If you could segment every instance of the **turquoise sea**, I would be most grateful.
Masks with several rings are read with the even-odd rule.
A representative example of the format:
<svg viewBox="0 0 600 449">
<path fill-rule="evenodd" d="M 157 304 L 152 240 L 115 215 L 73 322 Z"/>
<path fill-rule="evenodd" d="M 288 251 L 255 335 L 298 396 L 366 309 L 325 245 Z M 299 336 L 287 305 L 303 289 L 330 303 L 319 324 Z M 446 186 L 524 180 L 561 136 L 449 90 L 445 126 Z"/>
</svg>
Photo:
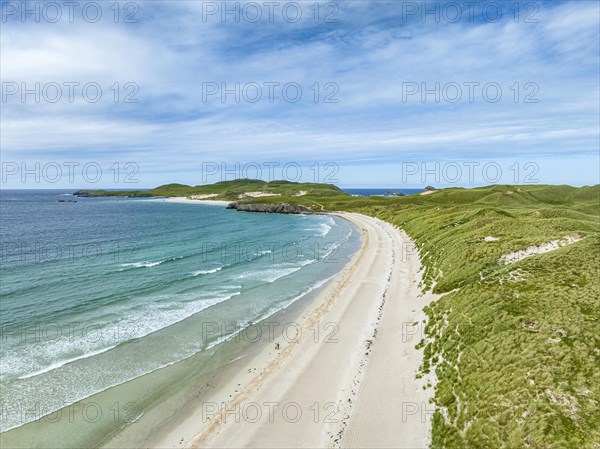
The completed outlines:
<svg viewBox="0 0 600 449">
<path fill-rule="evenodd" d="M 26 191 L 3 190 L 0 197 L 1 228 L 0 309 L 0 384 L 1 428 L 5 441 L 25 441 L 36 446 L 36 433 L 42 428 L 60 440 L 64 428 L 51 424 L 47 417 L 83 400 L 131 385 L 125 396 L 135 406 L 132 412 L 136 420 L 174 392 L 175 385 L 191 372 L 202 373 L 204 364 L 212 370 L 230 362 L 243 349 L 240 345 L 219 351 L 238 333 L 313 294 L 347 263 L 360 244 L 359 232 L 346 220 L 328 215 L 281 215 L 242 213 L 219 206 L 175 203 L 157 199 L 74 198 L 67 190 Z M 78 427 L 77 444 L 95 444 L 123 425 L 123 419 L 99 420 L 97 426 Z M 157 372 L 164 373 L 159 387 L 153 388 L 150 400 L 144 389 L 134 389 L 136 379 L 157 377 Z"/>
</svg>

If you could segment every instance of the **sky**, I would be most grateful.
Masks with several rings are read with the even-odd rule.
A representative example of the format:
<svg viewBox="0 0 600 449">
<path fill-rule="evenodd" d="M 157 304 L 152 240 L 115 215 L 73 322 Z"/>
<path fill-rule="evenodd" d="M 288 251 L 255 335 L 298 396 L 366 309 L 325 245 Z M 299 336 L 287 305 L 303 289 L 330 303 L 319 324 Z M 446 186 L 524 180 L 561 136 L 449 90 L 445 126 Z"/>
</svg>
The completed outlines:
<svg viewBox="0 0 600 449">
<path fill-rule="evenodd" d="M 493 2 L 360 2 L 212 2 L 170 0 L 123 2 L 70 2 L 2 1 L 0 76 L 2 83 L 0 138 L 3 188 L 148 188 L 167 183 L 202 184 L 242 177 L 327 182 L 344 187 L 438 187 L 541 183 L 587 185 L 600 183 L 600 30 L 600 3 L 596 1 Z"/>
</svg>

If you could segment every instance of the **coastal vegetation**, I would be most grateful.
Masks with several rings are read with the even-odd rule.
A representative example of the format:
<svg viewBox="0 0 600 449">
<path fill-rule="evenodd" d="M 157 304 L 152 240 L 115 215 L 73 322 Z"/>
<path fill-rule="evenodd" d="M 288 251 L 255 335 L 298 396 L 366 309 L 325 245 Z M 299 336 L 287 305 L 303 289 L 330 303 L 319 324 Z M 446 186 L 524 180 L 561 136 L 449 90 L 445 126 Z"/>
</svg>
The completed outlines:
<svg viewBox="0 0 600 449">
<path fill-rule="evenodd" d="M 190 186 L 176 183 L 163 185 L 149 190 L 80 190 L 74 193 L 78 196 L 95 197 L 124 196 L 129 197 L 181 197 L 204 196 L 211 199 L 232 201 L 237 200 L 249 193 L 261 193 L 267 195 L 275 195 L 283 197 L 300 197 L 309 194 L 313 197 L 324 197 L 349 196 L 333 184 L 307 183 L 297 183 L 283 180 L 269 182 L 252 179 L 239 179 L 230 181 L 223 181 L 208 185 Z"/>
<path fill-rule="evenodd" d="M 566 186 L 496 186 L 474 189 L 447 189 L 431 195 L 395 199 L 386 205 L 378 201 L 357 209 L 388 221 L 404 229 L 418 245 L 424 269 L 424 287 L 444 295 L 426 309 L 428 318 L 421 376 L 434 374 L 437 379 L 434 400 L 437 410 L 433 417 L 432 448 L 547 448 L 597 448 L 600 441 L 600 327 L 600 186 L 578 188 Z M 545 253 L 532 251 L 516 262 L 504 263 L 501 258 L 505 254 L 525 248 L 541 248 L 544 243 L 569 237 L 572 243 Z"/>
<path fill-rule="evenodd" d="M 176 196 L 211 195 L 211 199 L 223 199 L 251 204 L 285 204 L 307 207 L 316 212 L 337 211 L 358 212 L 385 220 L 405 230 L 418 246 L 423 267 L 423 290 L 431 289 L 442 297 L 425 309 L 428 317 L 423 342 L 424 357 L 419 376 L 435 376 L 433 400 L 437 410 L 433 415 L 431 447 L 436 448 L 597 448 L 600 441 L 600 239 L 600 185 L 581 187 L 541 185 L 497 185 L 471 189 L 453 188 L 434 191 L 430 194 L 387 198 L 379 197 L 353 197 L 330 185 L 240 180 L 206 186 L 192 187 L 173 184 L 142 192 L 137 196 Z M 262 192 L 277 196 L 247 196 L 245 192 Z M 110 195 L 128 195 L 132 192 L 110 192 Z"/>
</svg>

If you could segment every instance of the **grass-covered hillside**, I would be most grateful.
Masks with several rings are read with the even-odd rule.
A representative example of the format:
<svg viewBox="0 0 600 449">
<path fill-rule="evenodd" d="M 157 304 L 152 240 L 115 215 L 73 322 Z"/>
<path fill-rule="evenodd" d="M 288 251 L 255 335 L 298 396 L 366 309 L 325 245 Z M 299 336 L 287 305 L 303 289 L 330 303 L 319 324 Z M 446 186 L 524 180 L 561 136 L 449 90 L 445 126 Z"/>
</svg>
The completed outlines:
<svg viewBox="0 0 600 449">
<path fill-rule="evenodd" d="M 496 186 L 474 189 L 447 189 L 431 195 L 366 201 L 355 210 L 387 220 L 406 230 L 419 246 L 425 271 L 425 284 L 444 296 L 429 307 L 423 373 L 436 373 L 435 399 L 438 409 L 433 422 L 433 448 L 600 448 L 600 258 L 600 189 L 598 185 L 579 189 L 567 186 Z M 574 235 L 578 241 L 549 252 L 535 254 L 514 263 L 501 263 L 501 255 Z"/>
<path fill-rule="evenodd" d="M 345 197 L 349 196 L 332 184 L 308 183 L 298 183 L 286 181 L 273 181 L 269 182 L 251 179 L 240 179 L 229 181 L 224 181 L 208 185 L 191 186 L 180 184 L 168 184 L 149 190 L 120 191 L 112 190 L 81 190 L 76 193 L 80 195 L 96 197 L 101 196 L 157 197 L 205 197 L 209 199 L 233 201 L 244 199 L 250 200 L 256 198 L 248 195 L 258 194 L 263 196 L 255 197 L 265 200 L 267 198 L 280 199 L 289 197 L 295 199 L 309 196 L 317 198 L 340 197 Z M 265 195 L 274 195 L 269 198 Z"/>
</svg>

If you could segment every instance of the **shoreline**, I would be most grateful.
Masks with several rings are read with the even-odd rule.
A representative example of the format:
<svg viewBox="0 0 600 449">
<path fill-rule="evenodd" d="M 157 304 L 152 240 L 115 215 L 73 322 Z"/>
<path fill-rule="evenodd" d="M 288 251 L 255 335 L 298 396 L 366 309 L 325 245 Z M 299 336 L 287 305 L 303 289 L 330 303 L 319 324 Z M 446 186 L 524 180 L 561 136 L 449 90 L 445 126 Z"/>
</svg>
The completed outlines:
<svg viewBox="0 0 600 449">
<path fill-rule="evenodd" d="M 364 249 L 362 244 L 342 269 L 304 297 L 262 321 L 281 324 L 292 323 L 289 333 L 290 338 L 285 338 L 281 331 L 281 325 L 275 332 L 275 337 L 267 342 L 261 341 L 245 349 L 240 357 L 230 362 L 219 374 L 219 378 L 213 378 L 210 385 L 212 389 L 202 392 L 202 403 L 190 406 L 185 416 L 181 413 L 171 419 L 172 428 L 167 423 L 145 441 L 143 447 L 170 448 L 195 447 L 190 446 L 200 433 L 213 426 L 212 416 L 207 413 L 207 403 L 212 410 L 212 404 L 236 403 L 250 385 L 254 385 L 257 377 L 269 376 L 275 366 L 279 365 L 282 356 L 286 356 L 298 342 L 294 340 L 294 329 L 297 325 L 302 327 L 300 334 L 304 336 L 313 335 L 310 325 L 314 325 L 315 316 L 322 312 L 323 305 L 321 299 L 335 289 L 342 276 L 347 275 L 351 267 Z M 101 447 L 109 448 L 123 448 L 122 444 L 117 437 Z M 176 202 L 193 202 L 197 204 L 204 204 L 206 200 L 190 200 L 178 198 Z M 355 225 L 357 234 L 362 235 L 361 240 L 364 244 L 364 235 L 360 227 L 348 220 Z M 274 350 L 275 344 L 281 345 L 279 350 Z M 346 219 L 341 214 L 331 214 Z M 222 205 L 220 201 L 213 205 Z M 319 329 L 323 333 L 323 325 Z"/>
<path fill-rule="evenodd" d="M 2 434 L 2 442 L 11 447 L 99 447 L 103 446 L 126 447 L 146 447 L 145 441 L 160 429 L 169 429 L 172 422 L 176 422 L 182 411 L 197 402 L 196 396 L 201 394 L 201 401 L 206 391 L 213 389 L 209 384 L 215 376 L 221 378 L 226 367 L 230 371 L 251 357 L 262 344 L 250 344 L 250 356 L 244 349 L 248 344 L 243 339 L 241 346 L 234 342 L 219 344 L 214 350 L 210 347 L 183 359 L 151 370 L 138 376 L 114 385 L 79 400 L 75 406 L 80 407 L 90 404 L 103 410 L 102 421 L 88 423 L 83 413 L 70 420 L 65 419 L 72 408 L 72 404 L 67 404 L 55 414 L 64 418 L 51 420 L 43 416 Z M 360 246 L 357 229 L 345 222 L 340 224 L 345 232 L 339 234 L 340 239 L 350 231 L 352 245 L 342 250 L 343 255 L 331 268 L 324 267 L 323 276 L 314 278 L 308 275 L 303 282 L 296 283 L 299 299 L 294 298 L 292 304 L 283 304 L 284 309 L 274 312 L 265 310 L 269 315 L 260 320 L 294 320 L 294 311 L 302 310 L 335 275 L 343 268 Z M 230 211 L 213 210 L 226 220 Z M 68 444 L 66 438 L 61 440 L 61 433 L 68 437 L 69 442 L 72 438 L 75 444 Z M 119 404 L 118 412 L 114 411 L 114 404 Z M 38 438 L 41 433 L 47 435 L 42 439 Z M 165 334 L 168 339 L 177 336 Z M 202 324 L 196 319 L 195 326 Z M 222 329 L 221 334 L 230 332 Z M 219 335 L 218 329 L 212 334 Z"/>
<path fill-rule="evenodd" d="M 423 308 L 436 297 L 420 293 L 420 262 L 414 246 L 406 234 L 387 222 L 360 214 L 338 212 L 326 214 L 350 223 L 363 238 L 356 237 L 351 247 L 343 246 L 341 264 L 304 296 L 271 315 L 253 323 L 246 329 L 262 329 L 266 322 L 277 323 L 275 334 L 267 340 L 265 333 L 257 340 L 233 337 L 225 341 L 220 352 L 205 351 L 95 394 L 82 401 L 107 410 L 119 403 L 136 405 L 135 415 L 123 415 L 123 424 L 92 446 L 121 448 L 126 447 L 184 448 L 206 447 L 398 447 L 425 448 L 429 444 L 432 390 L 424 387 L 436 383 L 432 374 L 416 380 L 423 353 L 415 348 L 422 336 Z M 3 443 L 14 442 L 12 446 L 31 447 L 20 443 L 36 440 L 35 434 L 46 433 L 48 441 L 59 441 L 62 430 L 79 428 L 86 421 L 84 416 L 61 427 L 43 418 L 2 435 Z M 224 206 L 226 201 L 169 198 L 160 200 Z M 107 414 L 96 432 L 118 419 Z"/>
<path fill-rule="evenodd" d="M 250 384 L 255 377 L 268 370 L 271 364 L 277 361 L 280 353 L 296 343 L 287 340 L 281 330 L 288 324 L 293 324 L 289 333 L 293 335 L 295 326 L 306 323 L 308 317 L 312 317 L 312 309 L 321 305 L 317 300 L 323 291 L 328 289 L 361 251 L 361 229 L 352 224 L 355 235 L 353 247 L 355 248 L 339 271 L 320 281 L 314 287 L 310 286 L 312 290 L 282 309 L 254 324 L 257 328 L 265 328 L 270 324 L 276 323 L 274 340 L 265 338 L 245 346 L 236 358 L 229 361 L 215 372 L 194 390 L 193 397 L 189 400 L 178 394 L 181 405 L 176 413 L 171 413 L 167 408 L 163 418 L 156 417 L 164 414 L 161 410 L 150 410 L 147 414 L 154 414 L 155 427 L 151 428 L 144 426 L 147 432 L 137 430 L 134 426 L 124 429 L 103 442 L 100 447 L 112 448 L 135 447 L 179 448 L 194 440 L 202 423 L 210 424 L 202 408 L 207 404 L 219 404 L 227 402 L 241 390 L 240 386 Z M 225 201 L 205 200 L 191 200 L 179 197 L 160 200 L 171 202 L 218 205 L 223 206 L 230 203 Z M 273 350 L 276 343 L 280 345 L 280 351 Z M 222 343 L 238 345 L 232 341 Z M 172 402 L 173 397 L 165 400 Z M 267 326 L 261 327 L 266 322 Z"/>
<path fill-rule="evenodd" d="M 420 293 L 420 262 L 408 236 L 387 222 L 358 214 L 334 213 L 339 217 L 349 220 L 362 232 L 362 246 L 345 267 L 333 277 L 303 309 L 296 323 L 301 329 L 300 338 L 290 343 L 280 336 L 254 353 L 232 363 L 229 371 L 200 403 L 150 438 L 145 447 L 169 448 L 224 447 L 295 447 L 299 445 L 317 447 L 427 447 L 429 443 L 432 389 L 424 389 L 425 384 L 434 382 L 433 377 L 415 379 L 423 353 L 414 347 L 422 339 L 423 308 L 436 298 L 432 295 Z M 174 201 L 207 204 L 205 200 L 178 199 Z M 273 348 L 279 342 L 279 351 Z"/>
</svg>

